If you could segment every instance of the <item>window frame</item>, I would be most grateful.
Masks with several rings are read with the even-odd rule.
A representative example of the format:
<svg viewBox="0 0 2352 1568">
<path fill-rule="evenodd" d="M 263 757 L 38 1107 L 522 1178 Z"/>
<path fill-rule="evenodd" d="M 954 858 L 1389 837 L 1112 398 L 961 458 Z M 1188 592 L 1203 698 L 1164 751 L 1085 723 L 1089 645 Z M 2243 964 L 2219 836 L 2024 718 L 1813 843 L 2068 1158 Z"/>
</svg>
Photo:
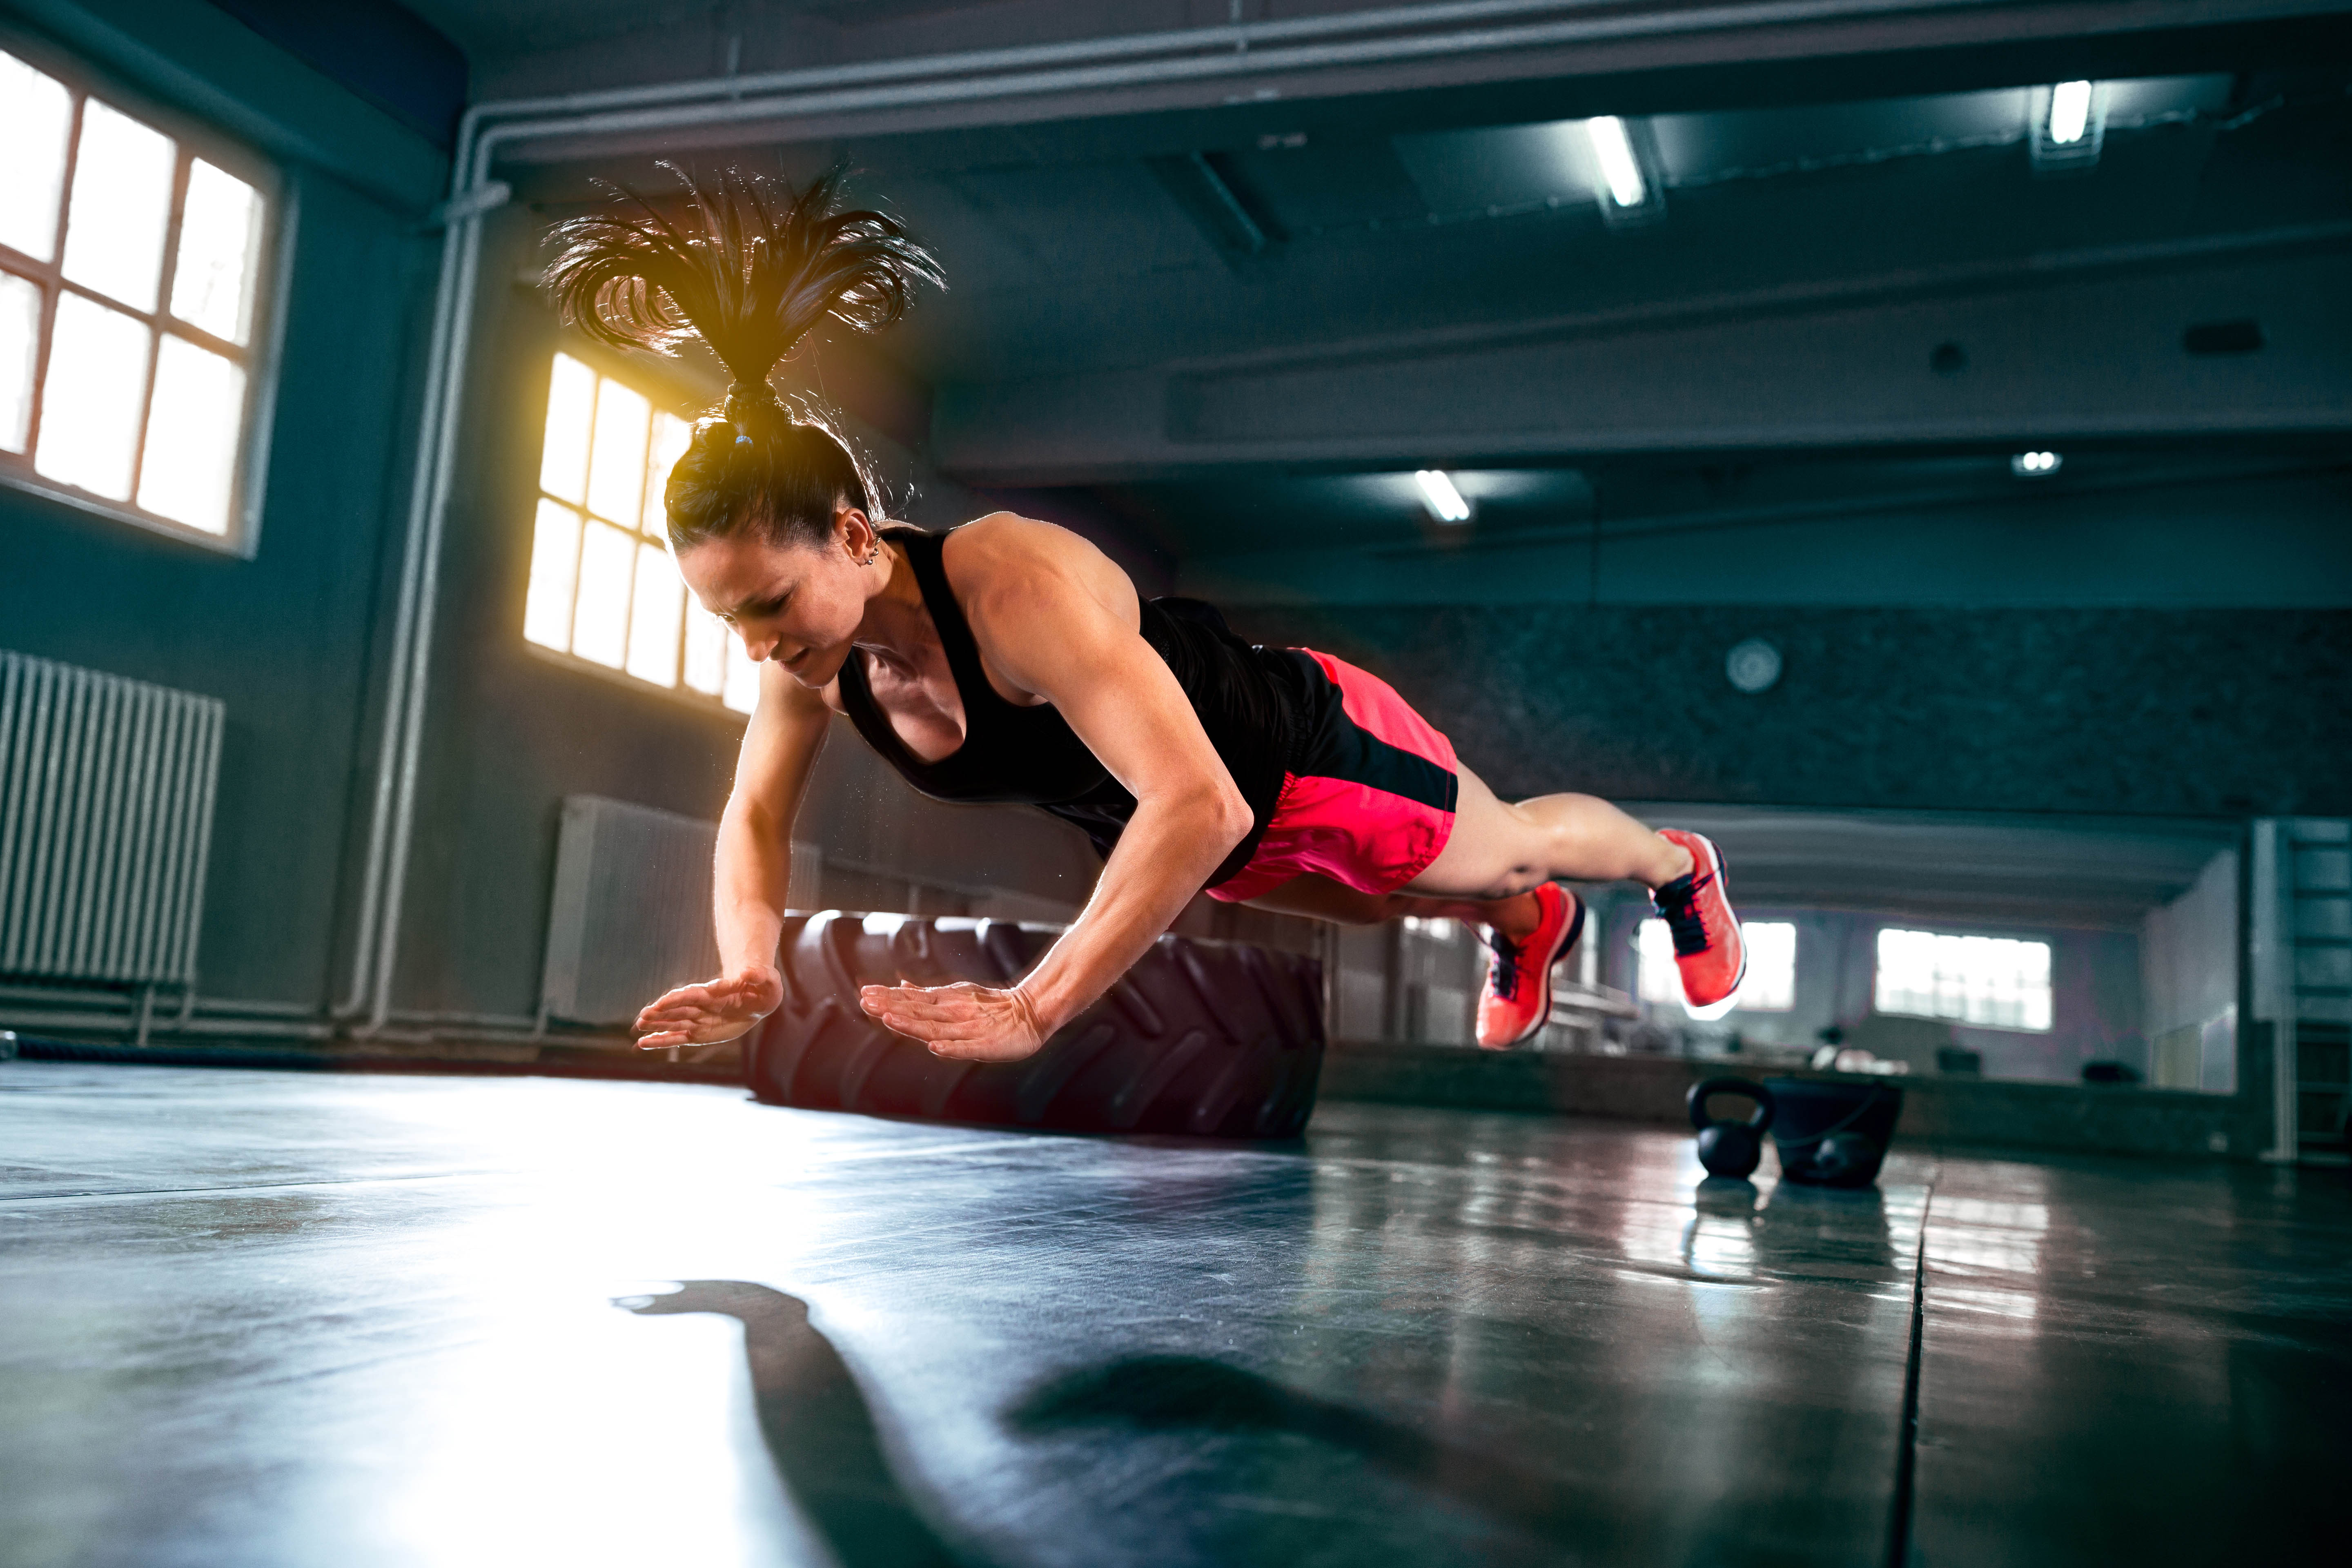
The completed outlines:
<svg viewBox="0 0 2352 1568">
<path fill-rule="evenodd" d="M 727 704 L 724 678 L 719 692 L 705 692 L 686 683 L 684 638 L 698 608 L 690 588 L 681 585 L 684 595 L 677 679 L 664 687 L 630 672 L 625 664 L 611 666 L 568 649 L 552 648 L 524 635 L 539 510 L 550 502 L 581 517 L 584 528 L 590 522 L 625 526 L 592 510 L 584 500 L 573 503 L 542 488 L 542 467 L 557 355 L 572 357 L 601 380 L 610 380 L 648 401 L 653 415 L 669 414 L 690 426 L 712 400 L 708 389 L 635 357 L 620 353 L 572 330 L 551 334 L 537 363 L 544 369 L 530 431 L 528 500 L 517 526 L 518 588 L 511 627 L 526 656 L 548 665 L 591 677 L 645 698 L 679 702 L 689 710 L 723 719 L 740 726 L 749 721 L 751 712 Z M 740 656 L 741 641 L 733 627 L 725 627 L 728 659 Z M 630 607 L 623 624 L 624 646 L 635 606 L 633 579 Z M 627 530 L 637 542 L 654 542 L 656 539 L 640 528 Z M 576 553 L 572 611 L 576 617 L 579 593 Z M 594 416 L 591 413 L 590 432 L 592 467 Z M 657 541 L 668 552 L 666 532 Z"/>
<path fill-rule="evenodd" d="M 0 270 L 27 279 L 42 290 L 28 434 L 37 437 L 46 400 L 48 362 L 60 300 L 68 292 L 142 323 L 150 339 L 130 498 L 116 501 L 37 472 L 33 453 L 0 450 L 0 486 L 218 555 L 250 561 L 258 553 L 296 228 L 294 181 L 269 157 L 217 128 L 135 89 L 83 57 L 15 26 L 0 25 L 0 47 L 64 86 L 73 97 L 53 256 L 46 262 L 0 246 Z M 173 191 L 154 309 L 142 311 L 64 278 L 65 244 L 86 108 L 93 97 L 174 142 Z M 137 497 L 163 342 L 167 333 L 232 360 L 246 372 L 245 396 L 226 527 L 218 534 L 140 509 Z M 255 189 L 264 206 L 255 249 L 250 328 L 244 346 L 221 339 L 170 313 L 192 160 L 199 158 Z"/>
</svg>

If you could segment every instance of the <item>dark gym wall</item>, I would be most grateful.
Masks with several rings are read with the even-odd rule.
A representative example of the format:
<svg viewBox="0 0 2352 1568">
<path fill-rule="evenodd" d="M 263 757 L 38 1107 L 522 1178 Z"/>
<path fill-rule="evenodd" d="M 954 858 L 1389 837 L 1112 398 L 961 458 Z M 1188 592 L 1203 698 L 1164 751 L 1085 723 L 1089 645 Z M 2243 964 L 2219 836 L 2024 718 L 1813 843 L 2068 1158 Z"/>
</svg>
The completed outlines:
<svg viewBox="0 0 2352 1568">
<path fill-rule="evenodd" d="M 0 646 L 222 699 L 228 723 L 200 955 L 205 994 L 319 1005 L 329 1001 L 336 954 L 339 878 L 350 854 L 357 772 L 366 756 L 373 628 L 386 547 L 403 515 L 420 346 L 439 245 L 420 228 L 443 179 L 441 157 L 428 143 L 206 5 L 158 0 L 147 5 L 28 5 L 9 16 L 136 95 L 213 124 L 271 156 L 285 175 L 293 237 L 265 506 L 257 554 L 240 560 L 0 487 Z"/>
<path fill-rule="evenodd" d="M 1678 607 L 1559 605 L 1252 608 L 1234 618 L 1254 637 L 1316 645 L 1379 671 L 1444 722 L 1464 760 L 1505 795 L 1571 788 L 1612 798 L 1968 810 L 2232 816 L 2352 814 L 2352 728 L 2314 694 L 2352 690 L 2352 612 L 2324 610 L 1948 609 L 1706 605 Z M 1773 642 L 1784 658 L 1779 684 L 1752 697 L 1728 684 L 1724 659 L 1734 644 L 1757 636 Z"/>
</svg>

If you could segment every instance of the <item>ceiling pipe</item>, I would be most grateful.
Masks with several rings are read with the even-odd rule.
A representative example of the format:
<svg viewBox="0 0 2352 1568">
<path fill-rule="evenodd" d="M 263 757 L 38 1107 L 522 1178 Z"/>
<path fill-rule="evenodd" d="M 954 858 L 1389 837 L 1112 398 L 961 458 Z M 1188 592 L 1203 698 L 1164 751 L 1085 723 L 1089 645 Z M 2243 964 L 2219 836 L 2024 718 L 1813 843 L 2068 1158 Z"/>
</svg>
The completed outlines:
<svg viewBox="0 0 2352 1568">
<path fill-rule="evenodd" d="M 500 200 L 489 173 L 499 148 L 555 138 L 802 118 L 827 112 L 1056 97 L 1072 91 L 1454 58 L 1570 44 L 1985 8 L 2000 0 L 1783 0 L 1507 26 L 1518 17 L 1593 10 L 1610 0 L 1462 0 L 1435 5 L 1055 44 L 475 104 L 461 118 L 449 199 L 440 210 L 446 227 L 399 584 L 349 991 L 337 1011 L 362 1037 L 388 1027 L 414 829 L 441 552 L 478 273 L 482 221 Z M 1409 28 L 1336 45 L 1322 39 Z M 1481 22 L 1494 25 L 1447 32 L 1431 27 Z"/>
</svg>

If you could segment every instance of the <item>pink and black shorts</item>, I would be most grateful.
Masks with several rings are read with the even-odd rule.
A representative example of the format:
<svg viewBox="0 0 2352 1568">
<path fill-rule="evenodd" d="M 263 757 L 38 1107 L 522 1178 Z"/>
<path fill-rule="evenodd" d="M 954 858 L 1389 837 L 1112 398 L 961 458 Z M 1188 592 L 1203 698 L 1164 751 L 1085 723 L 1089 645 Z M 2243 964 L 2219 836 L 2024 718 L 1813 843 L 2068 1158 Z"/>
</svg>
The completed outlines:
<svg viewBox="0 0 2352 1568">
<path fill-rule="evenodd" d="M 1424 871 L 1444 847 L 1454 825 L 1458 788 L 1456 755 L 1449 741 L 1418 714 L 1384 681 L 1341 660 L 1305 648 L 1291 654 L 1314 665 L 1307 678 L 1312 694 L 1276 805 L 1252 858 L 1239 872 L 1206 890 L 1211 898 L 1236 903 L 1257 898 L 1301 874 L 1316 873 L 1367 894 L 1391 893 Z"/>
</svg>

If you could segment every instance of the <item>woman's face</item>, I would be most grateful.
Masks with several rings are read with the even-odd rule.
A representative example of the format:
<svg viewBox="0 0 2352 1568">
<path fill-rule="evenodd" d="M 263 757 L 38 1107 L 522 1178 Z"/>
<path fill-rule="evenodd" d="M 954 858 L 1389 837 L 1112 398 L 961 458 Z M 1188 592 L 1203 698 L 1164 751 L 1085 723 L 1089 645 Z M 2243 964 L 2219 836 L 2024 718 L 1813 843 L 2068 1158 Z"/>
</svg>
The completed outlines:
<svg viewBox="0 0 2352 1568">
<path fill-rule="evenodd" d="M 704 541 L 677 554 L 678 570 L 699 602 L 738 633 L 753 662 L 776 661 L 804 687 L 820 689 L 831 683 L 846 659 L 866 606 L 868 576 L 857 564 L 875 545 L 874 531 L 863 511 L 845 507 L 836 513 L 832 536 L 822 544 L 775 542 L 753 532 Z"/>
</svg>

